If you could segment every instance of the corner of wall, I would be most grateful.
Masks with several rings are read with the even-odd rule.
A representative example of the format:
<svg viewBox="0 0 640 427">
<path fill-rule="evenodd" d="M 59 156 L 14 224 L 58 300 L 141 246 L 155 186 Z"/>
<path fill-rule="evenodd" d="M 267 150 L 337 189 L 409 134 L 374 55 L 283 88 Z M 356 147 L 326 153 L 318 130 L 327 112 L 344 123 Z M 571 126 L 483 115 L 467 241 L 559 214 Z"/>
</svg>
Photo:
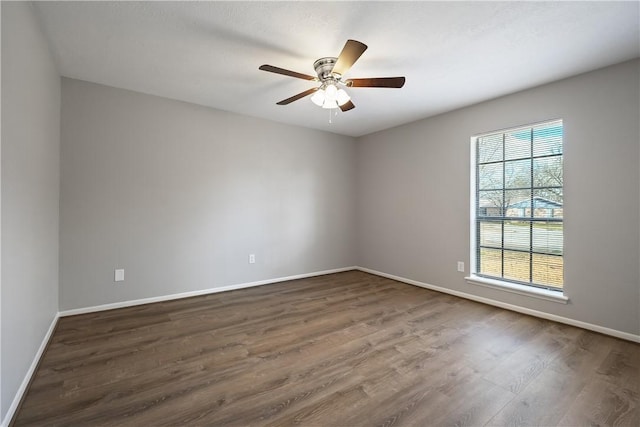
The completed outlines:
<svg viewBox="0 0 640 427">
<path fill-rule="evenodd" d="M 32 5 L 25 2 L 1 2 L 0 10 L 2 38 L 1 117 L 0 222 L 0 378 L 0 417 L 4 426 L 9 423 L 56 322 L 58 309 L 60 133 L 60 113 L 61 81 L 46 39 L 40 27 Z"/>
</svg>

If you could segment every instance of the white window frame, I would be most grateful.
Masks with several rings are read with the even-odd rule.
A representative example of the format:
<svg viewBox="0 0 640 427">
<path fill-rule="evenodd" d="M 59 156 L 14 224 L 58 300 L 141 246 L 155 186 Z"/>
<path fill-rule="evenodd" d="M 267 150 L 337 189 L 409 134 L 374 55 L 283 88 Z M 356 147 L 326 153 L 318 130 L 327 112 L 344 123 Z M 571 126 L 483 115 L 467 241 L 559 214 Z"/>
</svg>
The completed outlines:
<svg viewBox="0 0 640 427">
<path fill-rule="evenodd" d="M 564 293 L 564 288 L 562 291 L 547 289 L 495 279 L 477 276 L 476 274 L 477 270 L 476 253 L 477 246 L 476 235 L 476 182 L 477 152 L 476 148 L 478 139 L 484 136 L 497 133 L 514 131 L 520 128 L 527 128 L 562 119 L 552 119 L 519 126 L 511 127 L 475 135 L 470 138 L 470 275 L 464 278 L 468 284 L 480 286 L 507 292 L 564 304 L 568 303 L 569 299 Z"/>
</svg>

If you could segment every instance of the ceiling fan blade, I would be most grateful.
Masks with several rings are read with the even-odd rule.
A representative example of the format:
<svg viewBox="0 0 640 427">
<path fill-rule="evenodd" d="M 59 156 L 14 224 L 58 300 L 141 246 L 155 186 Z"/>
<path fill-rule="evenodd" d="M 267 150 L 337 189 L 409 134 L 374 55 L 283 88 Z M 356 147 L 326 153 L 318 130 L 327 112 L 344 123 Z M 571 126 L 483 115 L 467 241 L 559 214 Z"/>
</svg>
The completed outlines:
<svg viewBox="0 0 640 427">
<path fill-rule="evenodd" d="M 364 52 L 367 48 L 367 45 L 355 40 L 347 40 L 347 41 L 334 66 L 332 72 L 337 74 L 344 75 L 353 65 Z"/>
<path fill-rule="evenodd" d="M 383 77 L 379 78 L 363 78 L 349 79 L 344 83 L 349 87 L 368 87 L 391 88 L 401 88 L 405 83 L 405 77 Z"/>
<path fill-rule="evenodd" d="M 354 108 L 355 108 L 355 106 L 352 101 L 349 101 L 344 104 L 340 106 L 341 111 L 344 112 L 348 111 Z"/>
<path fill-rule="evenodd" d="M 259 69 L 265 71 L 279 74 L 297 78 L 308 80 L 316 80 L 316 77 L 288 70 L 270 65 L 265 64 L 260 66 Z"/>
<path fill-rule="evenodd" d="M 305 97 L 317 91 L 319 89 L 317 88 L 313 88 L 308 90 L 307 90 L 291 97 L 286 99 L 276 103 L 278 104 L 276 105 L 286 105 L 304 97 Z"/>
</svg>

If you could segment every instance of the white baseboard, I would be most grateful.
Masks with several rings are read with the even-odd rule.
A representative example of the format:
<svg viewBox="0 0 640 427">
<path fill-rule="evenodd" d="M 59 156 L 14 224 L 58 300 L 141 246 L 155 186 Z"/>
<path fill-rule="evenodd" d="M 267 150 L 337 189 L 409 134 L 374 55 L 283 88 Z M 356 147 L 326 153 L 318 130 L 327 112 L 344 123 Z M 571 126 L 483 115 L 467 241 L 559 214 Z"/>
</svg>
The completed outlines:
<svg viewBox="0 0 640 427">
<path fill-rule="evenodd" d="M 12 420 L 28 387 L 42 356 L 55 329 L 59 316 L 57 313 L 51 323 L 47 332 L 44 337 L 36 354 L 19 388 L 16 393 L 12 402 L 1 424 L 1 427 L 8 427 Z"/>
<path fill-rule="evenodd" d="M 82 308 L 66 310 L 59 312 L 59 316 L 63 317 L 128 307 L 152 303 L 172 300 L 203 295 L 235 290 L 293 280 L 353 270 L 358 268 L 354 266 L 346 267 L 302 274 L 244 283 L 195 291 L 167 295 L 113 303 Z"/>
<path fill-rule="evenodd" d="M 569 318 L 564 317 L 503 302 L 441 287 L 394 275 L 362 267 L 357 267 L 358 270 L 412 285 L 440 292 L 475 301 L 517 312 L 585 329 L 622 339 L 635 342 L 640 343 L 640 335 L 633 334 L 601 326 Z"/>
</svg>

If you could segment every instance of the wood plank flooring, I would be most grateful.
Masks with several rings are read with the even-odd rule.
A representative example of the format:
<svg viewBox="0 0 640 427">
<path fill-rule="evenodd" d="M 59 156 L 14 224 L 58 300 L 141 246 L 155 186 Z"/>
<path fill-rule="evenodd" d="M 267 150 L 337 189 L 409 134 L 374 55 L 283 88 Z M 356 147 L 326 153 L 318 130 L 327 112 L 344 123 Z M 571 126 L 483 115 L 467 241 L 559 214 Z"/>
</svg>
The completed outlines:
<svg viewBox="0 0 640 427">
<path fill-rule="evenodd" d="M 357 271 L 341 273 L 223 293 L 71 317 L 61 318 L 21 407 L 14 420 L 14 426 L 293 426 L 501 426 L 505 425 L 580 426 L 640 426 L 640 345 L 427 290 Z"/>
</svg>

